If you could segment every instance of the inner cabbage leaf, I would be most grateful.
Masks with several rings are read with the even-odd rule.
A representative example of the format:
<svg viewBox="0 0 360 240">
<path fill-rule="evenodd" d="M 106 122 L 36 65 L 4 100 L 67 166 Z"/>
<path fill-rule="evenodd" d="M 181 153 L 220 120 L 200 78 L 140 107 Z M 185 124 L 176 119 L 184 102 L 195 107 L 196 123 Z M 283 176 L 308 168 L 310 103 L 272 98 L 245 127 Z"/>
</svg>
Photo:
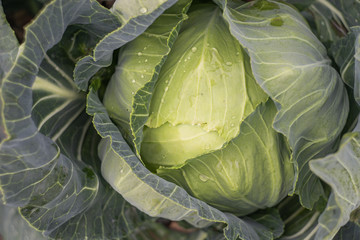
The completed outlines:
<svg viewBox="0 0 360 240">
<path fill-rule="evenodd" d="M 188 21 L 185 22 L 171 52 L 161 70 L 150 105 L 150 115 L 144 130 L 144 137 L 141 148 L 141 155 L 145 163 L 151 168 L 156 168 L 160 166 L 172 166 L 182 164 L 188 159 L 201 155 L 220 148 L 239 134 L 240 123 L 253 111 L 259 103 L 266 101 L 267 96 L 257 84 L 252 74 L 248 57 L 236 39 L 230 34 L 228 27 L 223 19 L 221 10 L 215 5 L 199 5 L 190 10 Z"/>
</svg>

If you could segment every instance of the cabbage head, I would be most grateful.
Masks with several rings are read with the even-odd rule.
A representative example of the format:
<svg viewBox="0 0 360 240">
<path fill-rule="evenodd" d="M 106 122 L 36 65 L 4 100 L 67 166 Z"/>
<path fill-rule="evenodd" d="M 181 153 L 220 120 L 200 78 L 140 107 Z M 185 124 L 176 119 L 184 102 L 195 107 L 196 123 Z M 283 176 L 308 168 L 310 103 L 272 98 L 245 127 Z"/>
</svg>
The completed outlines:
<svg viewBox="0 0 360 240">
<path fill-rule="evenodd" d="M 184 188 L 192 195 L 219 209 L 241 215 L 245 215 L 259 209 L 274 206 L 290 192 L 294 179 L 294 168 L 291 162 L 291 152 L 287 142 L 283 135 L 275 131 L 272 126 L 277 110 L 274 103 L 257 83 L 253 75 L 249 57 L 244 49 L 232 35 L 222 15 L 221 9 L 213 4 L 199 4 L 191 8 L 171 51 L 160 71 L 151 100 L 149 117 L 144 127 L 140 153 L 142 161 L 152 171 Z M 135 45 L 150 47 L 145 39 L 140 38 L 134 41 L 122 50 L 117 71 L 114 75 L 105 93 L 104 102 L 113 119 L 121 126 L 129 121 L 129 109 L 131 109 L 131 97 L 135 93 L 138 82 L 124 81 L 125 69 L 141 68 L 140 64 L 132 62 L 127 53 Z"/>
<path fill-rule="evenodd" d="M 346 120 L 349 108 L 346 91 L 339 75 L 332 67 L 325 48 L 312 32 L 302 15 L 294 8 L 283 2 L 261 0 L 249 2 L 221 1 L 193 2 L 184 0 L 177 3 L 153 22 L 145 32 L 119 50 L 116 70 L 107 86 L 103 99 L 106 112 L 121 132 L 121 139 L 109 133 L 110 138 L 105 137 L 99 147 L 99 155 L 102 160 L 102 173 L 106 180 L 131 203 L 152 216 L 163 217 L 173 220 L 186 220 L 197 226 L 204 226 L 194 220 L 191 208 L 200 213 L 204 207 L 241 216 L 275 206 L 288 195 L 299 194 L 302 205 L 311 208 L 325 192 L 321 182 L 310 172 L 308 163 L 311 159 L 324 156 L 333 150 Z M 193 207 L 196 201 L 200 200 L 204 205 Z"/>
</svg>

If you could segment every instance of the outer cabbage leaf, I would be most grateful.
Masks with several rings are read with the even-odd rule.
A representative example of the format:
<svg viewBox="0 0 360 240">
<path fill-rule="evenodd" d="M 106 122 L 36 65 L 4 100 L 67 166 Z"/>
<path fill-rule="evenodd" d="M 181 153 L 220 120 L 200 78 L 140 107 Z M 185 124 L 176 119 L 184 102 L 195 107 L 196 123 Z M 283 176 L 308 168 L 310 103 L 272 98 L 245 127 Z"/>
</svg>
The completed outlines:
<svg viewBox="0 0 360 240">
<path fill-rule="evenodd" d="M 224 9 L 224 17 L 229 23 L 231 32 L 247 50 L 251 59 L 251 63 L 255 78 L 259 84 L 275 102 L 278 109 L 273 125 L 275 129 L 286 136 L 293 151 L 293 156 L 298 166 L 298 177 L 295 190 L 300 196 L 301 204 L 310 209 L 320 196 L 324 196 L 324 191 L 319 179 L 309 170 L 308 161 L 313 158 L 323 156 L 332 151 L 345 123 L 349 110 L 347 94 L 339 75 L 331 66 L 324 47 L 311 31 L 301 15 L 294 8 L 280 2 L 262 0 L 240 5 L 226 1 L 218 1 Z"/>
<path fill-rule="evenodd" d="M 355 43 L 355 52 L 354 56 L 355 60 L 355 73 L 354 92 L 354 96 L 356 101 L 360 106 L 360 28 L 356 28 L 357 38 L 356 36 Z"/>
<path fill-rule="evenodd" d="M 0 239 L 23 240 L 43 240 L 47 239 L 39 232 L 30 227 L 28 223 L 23 219 L 19 213 L 17 208 L 7 206 L 0 204 L 0 222 L 1 220 L 0 229 Z"/>
<path fill-rule="evenodd" d="M 0 79 L 4 79 L 3 78 L 7 72 L 8 72 L 15 61 L 18 51 L 18 47 L 19 45 L 14 33 L 10 26 L 6 20 L 6 17 L 3 11 L 2 5 L 0 0 L 0 34 L 1 32 L 0 39 Z"/>
<path fill-rule="evenodd" d="M 285 1 L 293 5 L 297 8 L 299 9 L 299 11 L 306 9 L 317 0 L 287 0 Z"/>
<path fill-rule="evenodd" d="M 340 230 L 333 239 L 334 240 L 357 240 L 360 235 L 360 227 L 359 222 L 351 222 L 353 221 L 349 222 L 343 227 Z"/>
<path fill-rule="evenodd" d="M 340 228 L 349 221 L 351 212 L 358 208 L 360 205 L 360 181 L 359 177 L 360 165 L 360 155 L 359 151 L 360 147 L 360 128 L 359 124 L 352 133 L 345 134 L 342 140 L 339 150 L 334 154 L 329 155 L 322 159 L 310 161 L 311 170 L 315 173 L 328 184 L 332 187 L 332 192 L 328 201 L 327 207 L 320 217 L 319 221 L 320 225 L 316 235 L 317 239 L 332 239 Z"/>
<path fill-rule="evenodd" d="M 0 0 L 0 86 L 1 87 L 3 79 L 6 74 L 10 69 L 14 62 L 18 52 L 18 45 L 19 45 L 14 33 L 7 22 L 5 15 L 3 11 L 2 5 Z M 7 136 L 6 131 L 4 128 L 4 121 L 2 111 L 3 113 L 3 102 L 0 98 L 0 144 Z M 1 91 L 0 87 L 0 96 L 2 95 Z"/>
<path fill-rule="evenodd" d="M 84 0 L 64 1 L 52 0 L 26 29 L 26 38 L 14 63 L 2 83 L 1 88 L 2 93 L 1 97 L 4 107 L 1 111 L 6 133 L 9 137 L 0 144 L 0 188 L 2 201 L 7 204 L 19 208 L 20 212 L 27 222 L 43 234 L 54 238 L 73 239 L 99 238 L 104 239 L 125 238 L 140 230 L 143 223 L 154 222 L 149 217 L 129 204 L 101 178 L 97 148 L 100 138 L 92 126 L 91 119 L 85 112 L 85 94 L 79 91 L 71 76 L 77 58 L 87 53 L 88 45 L 92 43 L 107 30 L 106 23 L 113 24 L 114 16 L 95 1 Z M 64 33 L 70 24 L 88 24 L 80 26 L 85 30 L 73 27 Z M 62 37 L 66 38 L 59 44 L 54 46 Z"/>
<path fill-rule="evenodd" d="M 346 224 L 350 219 L 352 212 L 360 207 L 360 180 L 359 176 L 360 168 L 360 123 L 358 122 L 353 132 L 344 135 L 339 149 L 335 154 L 329 155 L 322 159 L 310 161 L 311 170 L 332 187 L 332 192 L 328 201 L 327 207 L 319 219 L 320 227 L 316 235 L 317 238 L 322 239 L 332 239 L 340 228 Z M 355 42 L 355 70 L 354 91 L 355 99 L 359 105 L 360 104 L 359 100 L 360 76 L 360 35 L 358 32 Z"/>
<path fill-rule="evenodd" d="M 334 41 L 341 39 L 341 37 L 345 36 L 349 26 L 348 25 L 345 19 L 346 13 L 339 11 L 331 2 L 333 1 L 323 0 L 317 0 L 307 9 L 311 14 L 310 22 L 314 22 L 314 31 L 322 42 L 327 45 L 331 44 Z"/>
<path fill-rule="evenodd" d="M 349 93 L 350 109 L 349 117 L 347 121 L 347 125 L 344 130 L 352 130 L 355 126 L 357 122 L 358 116 L 360 112 L 359 98 L 360 94 L 359 84 L 355 80 L 355 42 L 360 31 L 360 27 L 358 26 L 356 27 L 351 27 L 349 32 L 347 36 L 337 41 L 333 42 L 329 50 L 337 65 L 339 67 L 341 76 L 344 82 L 349 86 L 348 93 Z"/>
<path fill-rule="evenodd" d="M 351 27 L 359 25 L 360 17 L 360 3 L 355 0 L 316 0 L 309 8 L 310 13 L 311 13 L 316 26 L 317 34 L 321 41 L 325 43 L 330 43 L 339 39 L 344 36 L 349 32 Z"/>
<path fill-rule="evenodd" d="M 309 210 L 301 206 L 297 196 L 289 197 L 280 203 L 277 207 L 283 220 L 285 224 L 284 232 L 281 236 L 281 240 L 293 240 L 314 239 L 316 232 L 319 227 L 318 219 L 321 213 L 325 208 L 324 204 L 325 200 L 321 200 L 317 202 L 312 210 Z"/>
<path fill-rule="evenodd" d="M 146 30 L 147 27 L 166 9 L 173 5 L 177 0 L 145 0 L 117 0 L 111 10 L 118 19 L 118 24 L 109 26 L 111 28 L 111 32 L 108 31 L 102 35 L 102 38 L 95 47 L 92 55 L 85 56 L 79 61 L 78 61 L 74 71 L 74 79 L 81 90 L 86 90 L 90 79 L 100 68 L 109 66 L 111 64 L 113 51 L 134 39 Z"/>
<path fill-rule="evenodd" d="M 351 30 L 347 36 L 339 40 L 334 42 L 331 46 L 330 53 L 333 57 L 335 62 L 340 69 L 341 76 L 344 81 L 349 87 L 354 88 L 355 80 L 355 43 L 357 35 L 360 31 L 360 27 L 352 27 Z"/>
</svg>

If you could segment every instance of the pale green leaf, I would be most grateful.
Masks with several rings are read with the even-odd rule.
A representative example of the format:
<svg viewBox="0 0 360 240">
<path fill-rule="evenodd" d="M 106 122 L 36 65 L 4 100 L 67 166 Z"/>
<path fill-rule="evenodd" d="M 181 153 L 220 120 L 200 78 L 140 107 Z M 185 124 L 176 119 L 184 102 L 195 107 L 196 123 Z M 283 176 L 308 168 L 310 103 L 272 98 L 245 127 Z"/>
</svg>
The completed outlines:
<svg viewBox="0 0 360 240">
<path fill-rule="evenodd" d="M 331 152 L 345 123 L 348 113 L 348 101 L 346 92 L 339 75 L 331 66 L 324 47 L 311 31 L 299 12 L 286 4 L 280 2 L 261 0 L 238 6 L 236 4 L 228 5 L 227 1 L 221 1 L 224 11 L 224 17 L 229 23 L 231 32 L 249 52 L 252 67 L 256 80 L 275 102 L 278 109 L 273 125 L 275 129 L 286 136 L 292 149 L 294 158 L 298 165 L 298 179 L 296 183 L 296 192 L 300 195 L 302 204 L 309 208 L 324 194 L 320 181 L 309 169 L 308 161 L 317 156 L 322 156 Z"/>
<path fill-rule="evenodd" d="M 138 0 L 135 5 L 134 0 L 117 0 L 112 9 L 114 16 L 118 17 L 118 22 L 110 26 L 111 32 L 103 36 L 100 42 L 96 45 L 92 55 L 89 55 L 79 60 L 74 71 L 74 77 L 76 82 L 80 89 L 86 90 L 90 79 L 100 68 L 109 66 L 111 64 L 113 51 L 119 48 L 137 37 L 146 30 L 146 29 L 158 16 L 177 1 L 173 0 L 151 0 L 144 1 Z"/>
<path fill-rule="evenodd" d="M 186 0 L 182 0 L 167 11 L 156 20 L 144 33 L 121 49 L 116 70 L 109 83 L 103 101 L 111 118 L 121 127 L 122 132 L 125 137 L 131 144 L 138 156 L 140 156 L 140 146 L 142 138 L 143 127 L 149 115 L 149 109 L 150 101 L 155 83 L 158 77 L 160 69 L 171 49 L 173 43 L 178 33 L 181 24 L 186 18 L 185 13 L 189 7 L 190 1 Z"/>
<path fill-rule="evenodd" d="M 288 194 L 292 187 L 294 175 L 293 165 L 290 161 L 291 153 L 283 136 L 272 129 L 272 123 L 277 112 L 275 105 L 270 100 L 263 104 L 259 105 L 254 112 L 247 117 L 240 125 L 240 134 L 229 142 L 224 148 L 200 156 L 186 161 L 182 167 L 160 168 L 157 171 L 160 176 L 181 186 L 191 195 L 203 200 L 216 208 L 226 212 L 233 212 L 237 215 L 243 216 L 253 212 L 259 209 L 263 209 L 274 206 Z M 255 191 L 258 189 L 263 189 L 260 191 Z"/>
<path fill-rule="evenodd" d="M 321 159 L 311 161 L 310 164 L 311 170 L 329 185 L 331 186 L 332 192 L 328 201 L 327 207 L 321 215 L 319 219 L 320 227 L 316 234 L 317 239 L 332 239 L 340 228 L 346 224 L 350 219 L 350 213 L 360 206 L 360 180 L 359 176 L 360 168 L 360 132 L 359 123 L 352 133 L 348 133 L 344 135 L 338 151 Z"/>
</svg>

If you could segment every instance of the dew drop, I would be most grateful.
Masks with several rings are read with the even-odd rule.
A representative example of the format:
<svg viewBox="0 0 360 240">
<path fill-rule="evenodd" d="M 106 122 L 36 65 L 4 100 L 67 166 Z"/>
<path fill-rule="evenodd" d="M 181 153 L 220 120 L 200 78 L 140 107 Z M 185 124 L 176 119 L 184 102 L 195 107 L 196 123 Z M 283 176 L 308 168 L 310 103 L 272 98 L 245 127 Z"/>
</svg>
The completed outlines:
<svg viewBox="0 0 360 240">
<path fill-rule="evenodd" d="M 120 173 L 123 173 L 124 171 L 124 169 L 122 169 L 121 168 Z"/>
<path fill-rule="evenodd" d="M 165 83 L 167 84 L 169 81 L 170 80 L 166 80 Z"/>
<path fill-rule="evenodd" d="M 142 73 L 141 78 L 144 78 L 144 75 Z"/>
<path fill-rule="evenodd" d="M 190 56 L 186 58 L 188 59 L 189 60 L 190 60 Z"/>
<path fill-rule="evenodd" d="M 227 67 L 228 66 L 232 66 L 232 62 L 226 62 Z"/>
<path fill-rule="evenodd" d="M 165 91 L 168 91 L 169 88 L 167 87 L 166 86 Z"/>
<path fill-rule="evenodd" d="M 147 72 L 146 68 L 145 70 L 144 68 L 143 72 Z"/>
<path fill-rule="evenodd" d="M 161 103 L 164 103 L 164 99 L 161 99 Z"/>
<path fill-rule="evenodd" d="M 229 126 L 234 127 L 235 125 L 233 123 Z"/>
<path fill-rule="evenodd" d="M 240 56 L 240 52 L 236 52 L 237 57 L 239 54 Z"/>
<path fill-rule="evenodd" d="M 207 175 L 200 174 L 199 177 L 201 181 L 205 182 L 209 180 L 209 177 L 205 176 Z"/>
<path fill-rule="evenodd" d="M 148 59 L 145 59 L 144 62 L 148 62 Z"/>
<path fill-rule="evenodd" d="M 138 52 L 137 54 L 138 56 L 142 56 L 143 53 L 142 52 Z"/>
<path fill-rule="evenodd" d="M 187 59 L 185 59 L 184 62 L 187 62 Z"/>
<path fill-rule="evenodd" d="M 132 83 L 136 83 L 136 80 L 134 79 L 133 78 Z"/>
<path fill-rule="evenodd" d="M 146 50 L 148 48 L 146 46 L 142 49 Z"/>
<path fill-rule="evenodd" d="M 193 53 L 197 51 L 197 47 L 193 47 L 191 50 Z"/>
<path fill-rule="evenodd" d="M 135 95 L 135 92 L 130 93 L 133 95 Z"/>
<path fill-rule="evenodd" d="M 147 8 L 143 7 L 139 9 L 139 12 L 143 14 L 144 14 L 148 11 Z"/>
</svg>

